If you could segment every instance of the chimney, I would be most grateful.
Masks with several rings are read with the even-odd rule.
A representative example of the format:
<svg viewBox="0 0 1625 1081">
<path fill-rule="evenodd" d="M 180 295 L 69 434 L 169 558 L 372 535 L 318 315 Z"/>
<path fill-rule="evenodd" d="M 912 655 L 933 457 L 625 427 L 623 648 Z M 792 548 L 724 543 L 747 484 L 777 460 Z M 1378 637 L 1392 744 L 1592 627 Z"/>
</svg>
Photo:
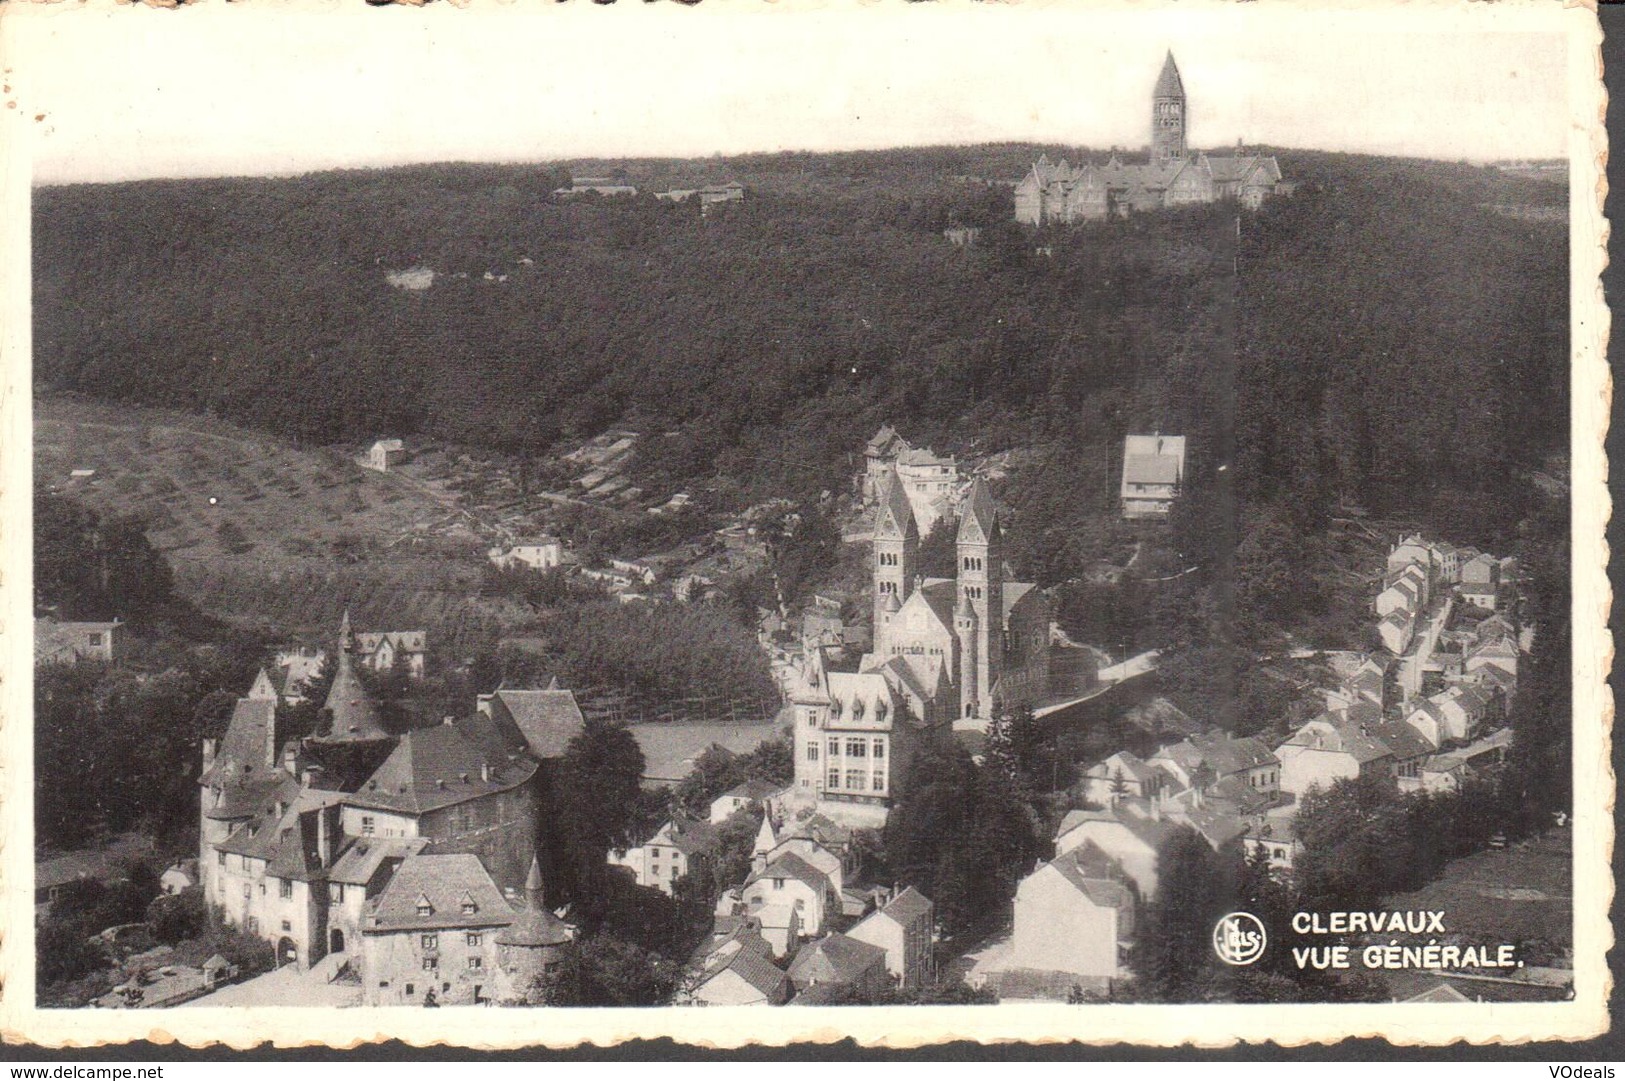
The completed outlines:
<svg viewBox="0 0 1625 1081">
<path fill-rule="evenodd" d="M 211 738 L 205 738 L 202 742 L 203 769 L 206 771 L 212 767 L 217 753 L 218 740 Z"/>
<path fill-rule="evenodd" d="M 491 779 L 491 770 L 489 762 L 482 761 L 481 766 L 481 777 L 483 782 L 489 782 Z"/>
<path fill-rule="evenodd" d="M 331 867 L 333 860 L 333 835 L 335 831 L 330 820 L 330 816 L 336 816 L 337 808 L 322 808 L 316 814 L 317 834 L 317 850 L 320 863 L 323 868 Z"/>
</svg>

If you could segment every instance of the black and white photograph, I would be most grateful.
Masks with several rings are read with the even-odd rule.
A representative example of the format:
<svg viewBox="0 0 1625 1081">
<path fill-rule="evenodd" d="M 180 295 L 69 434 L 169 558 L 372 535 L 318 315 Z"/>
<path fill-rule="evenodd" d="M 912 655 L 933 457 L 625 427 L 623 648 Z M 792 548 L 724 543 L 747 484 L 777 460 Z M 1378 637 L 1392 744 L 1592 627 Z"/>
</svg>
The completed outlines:
<svg viewBox="0 0 1625 1081">
<path fill-rule="evenodd" d="M 1419 1042 L 1592 1035 L 1605 1029 L 1608 868 L 1602 461 L 1600 118 L 1595 14 L 1551 3 L 906 5 L 707 0 L 699 5 L 118 5 L 94 2 L 4 13 L 8 337 L 4 344 L 6 839 L 8 893 L 5 1028 L 37 1040 L 419 1040 L 492 1047 L 657 1035 L 735 1045 L 829 1032 L 876 1044 L 967 1038 L 1314 1040 L 1377 1033 Z"/>
</svg>

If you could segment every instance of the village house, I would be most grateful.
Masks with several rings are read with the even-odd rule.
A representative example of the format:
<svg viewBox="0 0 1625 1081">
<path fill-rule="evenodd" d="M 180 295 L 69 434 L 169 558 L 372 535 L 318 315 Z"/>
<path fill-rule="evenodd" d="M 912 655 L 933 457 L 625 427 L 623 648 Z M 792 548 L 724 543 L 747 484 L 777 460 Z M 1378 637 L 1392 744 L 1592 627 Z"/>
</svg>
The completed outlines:
<svg viewBox="0 0 1625 1081">
<path fill-rule="evenodd" d="M 919 891 L 911 885 L 846 932 L 850 939 L 884 949 L 886 968 L 896 985 L 906 991 L 930 985 L 935 979 L 934 951 L 935 935 L 934 905 Z"/>
<path fill-rule="evenodd" d="M 1251 821 L 1243 837 L 1243 841 L 1248 859 L 1262 852 L 1271 871 L 1290 874 L 1296 861 L 1303 851 L 1303 845 L 1297 838 L 1293 823 L 1293 815 L 1258 816 Z"/>
<path fill-rule="evenodd" d="M 784 787 L 753 779 L 734 787 L 713 800 L 710 807 L 709 822 L 718 826 L 739 811 L 757 808 L 765 808 L 771 817 L 773 801 L 784 791 Z"/>
<path fill-rule="evenodd" d="M 1421 774 L 1427 759 L 1438 749 L 1438 745 L 1434 743 L 1416 727 L 1400 720 L 1394 720 L 1371 726 L 1368 730 L 1375 739 L 1388 749 L 1392 757 L 1392 769 L 1402 791 L 1421 787 Z"/>
<path fill-rule="evenodd" d="M 404 463 L 410 458 L 403 441 L 397 438 L 379 439 L 370 447 L 362 464 L 367 468 L 381 472 L 387 472 L 392 468 Z"/>
<path fill-rule="evenodd" d="M 545 571 L 559 567 L 563 561 L 564 547 L 560 539 L 547 535 L 517 540 L 508 548 L 494 547 L 489 550 L 488 557 L 492 564 L 502 569 L 509 569 L 520 566 L 539 571 Z"/>
<path fill-rule="evenodd" d="M 1063 817 L 1055 835 L 1055 851 L 1059 857 L 1089 844 L 1109 858 L 1124 874 L 1142 900 L 1149 901 L 1155 897 L 1158 884 L 1158 863 L 1160 850 L 1177 828 L 1176 824 L 1163 818 L 1156 801 L 1151 801 L 1144 814 L 1131 812 L 1124 803 L 1106 811 L 1072 810 Z"/>
<path fill-rule="evenodd" d="M 1204 790 L 1233 777 L 1246 788 L 1267 797 L 1273 797 L 1280 789 L 1280 760 L 1261 740 L 1254 737 L 1231 737 L 1226 733 L 1216 731 L 1195 735 L 1179 743 L 1163 747 L 1147 763 L 1170 774 L 1185 788 Z"/>
<path fill-rule="evenodd" d="M 697 950 L 690 967 L 695 973 L 690 988 L 680 999 L 688 1004 L 708 1006 L 783 1005 L 791 995 L 789 976 L 772 959 L 772 949 L 761 935 L 759 924 L 748 917 L 725 915 L 717 918 L 712 937 Z"/>
<path fill-rule="evenodd" d="M 861 999 L 882 994 L 893 986 L 887 967 L 887 956 L 884 949 L 839 933 L 831 933 L 816 941 L 805 943 L 797 953 L 789 968 L 789 979 L 798 993 L 803 994 L 815 987 L 831 990 L 850 991 Z"/>
<path fill-rule="evenodd" d="M 1167 774 L 1128 751 L 1120 751 L 1086 769 L 1083 779 L 1082 795 L 1088 801 L 1102 807 L 1109 806 L 1121 797 L 1148 799 L 1158 797 L 1171 779 Z"/>
<path fill-rule="evenodd" d="M 115 659 L 115 640 L 122 626 L 121 621 L 101 622 L 59 621 L 52 617 L 41 617 L 34 621 L 35 662 L 37 666 L 52 664 L 75 664 L 82 660 L 90 660 L 112 663 Z"/>
<path fill-rule="evenodd" d="M 364 632 L 356 634 L 356 657 L 361 664 L 377 672 L 386 672 L 399 665 L 413 679 L 421 679 L 424 674 L 427 653 L 426 632 L 422 630 Z"/>
<path fill-rule="evenodd" d="M 826 873 L 795 852 L 784 852 L 772 856 L 765 866 L 751 873 L 741 891 L 743 912 L 757 921 L 764 937 L 773 948 L 775 955 L 782 957 L 793 952 L 799 940 L 823 934 L 830 919 L 840 912 L 840 893 Z"/>
<path fill-rule="evenodd" d="M 684 203 L 697 198 L 702 214 L 708 214 L 714 206 L 733 202 L 741 202 L 744 198 L 744 187 L 737 182 L 729 181 L 721 184 L 708 185 L 695 188 L 674 188 L 655 193 L 658 201 L 673 203 Z"/>
<path fill-rule="evenodd" d="M 1189 152 L 1186 135 L 1186 95 L 1176 63 L 1170 51 L 1152 93 L 1150 155 L 1147 164 L 1125 164 L 1114 154 L 1105 165 L 1084 164 L 1074 167 L 1064 160 L 1054 165 L 1043 155 L 1014 189 L 1015 221 L 1034 226 L 1075 223 L 1125 216 L 1132 212 L 1234 199 L 1247 209 L 1259 209 L 1267 199 L 1291 191 L 1274 157 L 1244 154 L 1239 143 L 1233 156 Z"/>
<path fill-rule="evenodd" d="M 151 857 L 153 853 L 153 843 L 150 838 L 134 833 L 117 835 L 93 847 L 50 855 L 36 860 L 34 868 L 34 882 L 36 914 L 43 915 L 65 887 L 74 882 L 95 882 L 105 886 L 127 880 L 132 866 Z"/>
<path fill-rule="evenodd" d="M 196 859 L 184 859 L 173 862 L 160 876 L 159 883 L 161 893 L 172 896 L 198 885 L 199 873 Z"/>
<path fill-rule="evenodd" d="M 621 854 L 610 853 L 609 863 L 632 870 L 637 885 L 658 889 L 669 896 L 674 895 L 676 883 L 688 873 L 709 873 L 710 865 L 720 850 L 720 837 L 712 823 L 674 817 L 663 824 L 647 841 Z"/>
<path fill-rule="evenodd" d="M 1393 757 L 1391 751 L 1379 740 L 1361 729 L 1358 725 L 1323 713 L 1304 725 L 1274 752 L 1280 762 L 1280 788 L 1299 799 L 1312 787 L 1328 788 L 1338 780 L 1376 773 L 1391 773 Z"/>
<path fill-rule="evenodd" d="M 1014 924 L 1009 968 L 1065 973 L 1098 988 L 1125 974 L 1126 955 L 1135 927 L 1135 898 L 1110 858 L 1093 844 L 1083 844 L 1060 853 L 1055 859 L 1041 865 L 1019 883 L 1014 901 Z"/>
<path fill-rule="evenodd" d="M 1154 435 L 1126 435 L 1124 443 L 1121 494 L 1122 516 L 1129 520 L 1166 518 L 1183 482 L 1187 438 L 1180 436 Z"/>
</svg>

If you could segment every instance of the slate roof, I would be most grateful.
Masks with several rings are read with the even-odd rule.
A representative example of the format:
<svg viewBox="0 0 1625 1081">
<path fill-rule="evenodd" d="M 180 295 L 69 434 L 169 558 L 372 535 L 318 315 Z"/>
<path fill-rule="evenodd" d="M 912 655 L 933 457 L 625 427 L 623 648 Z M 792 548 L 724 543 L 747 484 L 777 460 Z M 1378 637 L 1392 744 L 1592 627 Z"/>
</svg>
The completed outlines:
<svg viewBox="0 0 1625 1081">
<path fill-rule="evenodd" d="M 973 480 L 970 491 L 960 509 L 959 543 L 984 543 L 998 535 L 997 512 L 985 481 L 978 477 Z"/>
<path fill-rule="evenodd" d="M 786 992 L 789 978 L 785 972 L 774 964 L 768 955 L 769 947 L 755 930 L 733 934 L 720 945 L 712 948 L 706 957 L 696 984 L 702 986 L 726 972 L 732 972 L 768 999 L 779 1000 Z"/>
<path fill-rule="evenodd" d="M 1110 779 L 1114 777 L 1116 768 L 1120 767 L 1126 777 L 1142 784 L 1156 777 L 1158 771 L 1130 751 L 1120 751 L 1088 770 L 1090 776 Z M 1113 759 L 1117 760 L 1118 766 L 1113 766 Z M 1094 772 L 1097 768 L 1105 772 L 1099 773 Z"/>
<path fill-rule="evenodd" d="M 358 885 L 365 885 L 371 882 L 379 867 L 387 860 L 404 860 L 421 852 L 430 842 L 425 838 L 387 839 L 372 837 L 363 837 L 355 839 L 340 852 L 327 874 L 329 881 Z"/>
<path fill-rule="evenodd" d="M 816 984 L 851 984 L 877 966 L 885 966 L 886 952 L 883 948 L 859 941 L 841 933 L 832 933 L 817 941 L 804 945 L 790 965 L 789 978 L 798 988 Z"/>
<path fill-rule="evenodd" d="M 515 915 L 476 855 L 468 854 L 418 855 L 404 861 L 389 883 L 369 909 L 363 924 L 364 934 L 449 928 L 504 926 L 512 922 Z M 426 902 L 430 912 L 420 915 L 418 907 Z"/>
<path fill-rule="evenodd" d="M 338 668 L 324 706 L 324 716 L 329 718 L 324 738 L 339 741 L 362 741 L 389 738 L 391 734 L 384 727 L 377 710 L 355 672 L 349 649 L 342 649 L 339 654 Z"/>
<path fill-rule="evenodd" d="M 1232 738 L 1223 733 L 1216 732 L 1205 735 L 1191 736 L 1187 742 L 1197 750 L 1203 761 L 1221 777 L 1260 766 L 1279 765 L 1279 760 L 1263 742 L 1253 737 Z"/>
<path fill-rule="evenodd" d="M 746 887 L 759 880 L 779 878 L 796 879 L 818 891 L 827 890 L 832 884 L 829 877 L 795 852 L 785 852 L 776 857 L 762 869 L 751 874 L 745 882 Z"/>
<path fill-rule="evenodd" d="M 808 838 L 828 848 L 837 848 L 844 847 L 850 843 L 852 831 L 840 825 L 824 815 L 815 813 L 792 827 L 781 839 L 800 838 Z"/>
<path fill-rule="evenodd" d="M 703 855 L 717 850 L 721 843 L 719 830 L 708 822 L 674 817 L 647 844 L 658 844 L 674 848 L 688 856 Z"/>
<path fill-rule="evenodd" d="M 1390 721 L 1371 728 L 1372 735 L 1391 751 L 1396 759 L 1405 760 L 1431 754 L 1435 749 L 1431 743 L 1413 727 L 1403 721 Z"/>
<path fill-rule="evenodd" d="M 828 674 L 829 727 L 844 727 L 850 724 L 873 722 L 889 724 L 895 722 L 900 711 L 891 687 L 880 672 L 852 673 L 832 672 Z"/>
<path fill-rule="evenodd" d="M 525 904 L 517 911 L 514 921 L 495 935 L 496 944 L 536 948 L 562 945 L 574 940 L 575 928 L 548 909 L 542 899 L 542 879 L 538 860 L 534 857 L 524 886 Z"/>
<path fill-rule="evenodd" d="M 1166 56 L 1165 62 L 1154 88 L 1153 97 L 1183 97 L 1185 93 L 1177 66 L 1170 49 Z"/>
<path fill-rule="evenodd" d="M 767 799 L 777 794 L 783 790 L 783 786 L 774 785 L 768 782 L 757 779 L 751 779 L 723 793 L 723 797 L 736 797 L 759 802 Z"/>
<path fill-rule="evenodd" d="M 236 702 L 224 736 L 217 750 L 214 761 L 198 782 L 203 785 L 217 786 L 268 770 L 275 764 L 268 759 L 267 748 L 271 743 L 275 721 L 276 700 L 239 698 Z"/>
<path fill-rule="evenodd" d="M 562 758 L 570 740 L 584 730 L 585 720 L 572 691 L 559 689 L 533 690 L 498 689 L 491 698 L 492 719 L 499 722 L 508 722 L 517 731 L 524 748 L 540 760 Z"/>
<path fill-rule="evenodd" d="M 918 526 L 901 480 L 893 467 L 884 477 L 875 522 L 875 536 L 880 537 L 919 537 Z"/>
<path fill-rule="evenodd" d="M 1287 744 L 1319 750 L 1347 753 L 1361 763 L 1389 756 L 1392 752 L 1381 740 L 1360 731 L 1358 726 L 1340 720 L 1327 713 L 1303 727 L 1288 740 Z"/>
<path fill-rule="evenodd" d="M 919 919 L 929 917 L 934 907 L 931 901 L 913 886 L 908 886 L 880 910 L 881 914 L 888 916 L 903 926 L 907 926 Z"/>
<path fill-rule="evenodd" d="M 1089 846 L 1079 846 L 1047 864 L 1098 906 L 1115 908 L 1122 912 L 1133 910 L 1133 894 L 1119 882 L 1101 876 L 1098 854 L 1085 851 Z"/>
<path fill-rule="evenodd" d="M 538 765 L 528 758 L 496 759 L 453 725 L 444 725 L 414 730 L 402 736 L 390 755 L 367 782 L 346 801 L 356 806 L 421 814 L 517 787 L 530 779 Z"/>
</svg>

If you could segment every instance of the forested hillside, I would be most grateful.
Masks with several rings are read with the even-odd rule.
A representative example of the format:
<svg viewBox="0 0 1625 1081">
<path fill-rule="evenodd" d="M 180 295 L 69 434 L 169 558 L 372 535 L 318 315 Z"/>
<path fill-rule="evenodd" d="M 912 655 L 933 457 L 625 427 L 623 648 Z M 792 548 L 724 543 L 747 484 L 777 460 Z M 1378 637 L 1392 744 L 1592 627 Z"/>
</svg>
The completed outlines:
<svg viewBox="0 0 1625 1081">
<path fill-rule="evenodd" d="M 692 485 L 722 511 L 772 496 L 804 497 L 845 486 L 857 448 L 883 419 L 944 451 L 1020 450 L 999 493 L 1017 512 L 1011 539 L 1017 568 L 1047 584 L 1069 580 L 1123 536 L 1114 516 L 1116 455 L 1124 431 L 1158 428 L 1191 435 L 1190 518 L 1175 531 L 1213 575 L 1229 576 L 1232 553 L 1310 536 L 1338 502 L 1413 519 L 1461 542 L 1503 547 L 1531 503 L 1527 474 L 1566 446 L 1566 250 L 1562 225 L 1512 216 L 1491 207 L 1563 206 L 1564 189 L 1478 167 L 1307 153 L 1280 155 L 1299 192 L 1251 215 L 1220 204 L 1037 235 L 1009 223 L 1009 192 L 964 177 L 1015 178 L 1040 147 L 1002 147 L 623 163 L 645 193 L 675 181 L 739 179 L 747 199 L 703 218 L 695 207 L 637 200 L 550 202 L 566 167 L 438 166 L 277 179 L 159 182 L 36 191 L 35 374 L 41 386 L 216 412 L 311 444 L 419 433 L 520 451 L 624 423 L 654 434 L 633 470 L 650 497 Z M 978 247 L 955 249 L 940 232 L 950 221 L 985 225 Z M 426 289 L 391 284 L 388 275 L 417 267 L 434 271 Z M 1287 572 L 1315 557 L 1288 544 Z"/>
</svg>

